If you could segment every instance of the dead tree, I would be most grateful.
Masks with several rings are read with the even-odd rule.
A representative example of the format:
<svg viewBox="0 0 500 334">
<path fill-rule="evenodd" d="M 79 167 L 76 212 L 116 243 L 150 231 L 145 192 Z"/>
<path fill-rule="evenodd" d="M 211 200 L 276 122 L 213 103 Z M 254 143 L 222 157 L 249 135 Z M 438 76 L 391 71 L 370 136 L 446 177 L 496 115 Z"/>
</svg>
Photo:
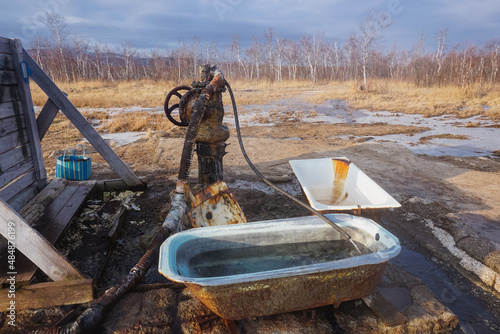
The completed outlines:
<svg viewBox="0 0 500 334">
<path fill-rule="evenodd" d="M 446 42 L 448 33 L 448 28 L 438 31 L 437 36 L 436 34 L 437 44 L 437 48 L 435 56 L 435 59 L 438 66 L 437 69 L 438 84 L 441 85 L 441 72 L 444 56 L 444 51 L 446 46 Z"/>
</svg>

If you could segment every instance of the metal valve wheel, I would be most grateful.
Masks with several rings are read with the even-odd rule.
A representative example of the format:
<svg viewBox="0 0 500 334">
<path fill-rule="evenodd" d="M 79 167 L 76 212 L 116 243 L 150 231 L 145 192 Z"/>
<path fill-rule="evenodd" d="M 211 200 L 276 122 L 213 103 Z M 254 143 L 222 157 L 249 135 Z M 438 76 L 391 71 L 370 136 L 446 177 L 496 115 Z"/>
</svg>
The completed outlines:
<svg viewBox="0 0 500 334">
<path fill-rule="evenodd" d="M 183 94 L 179 93 L 179 91 L 190 91 L 192 87 L 186 86 L 178 86 L 170 91 L 167 95 L 164 103 L 164 107 L 165 113 L 168 119 L 174 124 L 178 126 L 189 126 L 189 121 L 185 119 L 179 110 L 179 115 L 180 121 L 176 120 L 172 115 L 173 111 L 179 108 L 180 101 L 185 93 Z M 174 95 L 179 98 L 179 102 L 169 107 L 170 100 Z"/>
</svg>

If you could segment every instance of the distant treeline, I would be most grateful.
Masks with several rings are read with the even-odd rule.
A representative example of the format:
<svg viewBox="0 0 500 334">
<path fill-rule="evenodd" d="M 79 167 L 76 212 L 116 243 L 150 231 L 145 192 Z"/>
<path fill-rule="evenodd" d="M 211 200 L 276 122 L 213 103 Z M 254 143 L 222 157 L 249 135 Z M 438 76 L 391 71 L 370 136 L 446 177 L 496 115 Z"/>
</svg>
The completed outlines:
<svg viewBox="0 0 500 334">
<path fill-rule="evenodd" d="M 465 87 L 482 82 L 497 82 L 499 78 L 500 37 L 481 46 L 476 46 L 467 42 L 450 46 L 447 39 L 447 29 L 437 32 L 433 39 L 435 47 L 433 51 L 425 47 L 423 35 L 409 51 L 395 47 L 384 52 L 379 44 L 363 45 L 363 35 L 354 33 L 344 41 L 326 39 L 323 32 L 312 35 L 304 34 L 300 40 L 285 39 L 273 29 L 269 29 L 261 36 L 255 36 L 245 48 L 236 34 L 228 47 L 223 48 L 216 42 L 196 37 L 189 41 L 179 42 L 175 48 L 164 50 L 155 49 L 145 53 L 139 52 L 129 40 L 114 50 L 105 44 L 91 43 L 85 39 L 67 34 L 63 22 L 46 22 L 51 35 L 34 38 L 29 45 L 29 52 L 48 74 L 57 81 L 99 80 L 103 81 L 148 79 L 185 81 L 198 78 L 198 66 L 202 64 L 217 64 L 228 78 L 235 79 L 275 81 L 290 80 L 310 80 L 314 82 L 337 80 L 363 80 L 364 73 L 369 78 L 406 80 L 421 86 L 449 84 Z"/>
</svg>

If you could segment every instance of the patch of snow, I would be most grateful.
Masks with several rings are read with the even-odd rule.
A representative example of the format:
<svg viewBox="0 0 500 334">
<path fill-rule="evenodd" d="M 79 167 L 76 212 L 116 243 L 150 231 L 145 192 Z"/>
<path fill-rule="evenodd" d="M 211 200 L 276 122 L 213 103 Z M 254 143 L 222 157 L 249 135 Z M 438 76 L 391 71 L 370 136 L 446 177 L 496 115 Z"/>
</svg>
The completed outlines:
<svg viewBox="0 0 500 334">
<path fill-rule="evenodd" d="M 118 133 L 108 133 L 100 134 L 102 138 L 106 141 L 114 143 L 115 146 L 121 146 L 129 144 L 134 142 L 147 136 L 147 132 L 122 132 Z M 84 137 L 83 142 L 87 142 L 87 141 Z"/>
<path fill-rule="evenodd" d="M 425 222 L 427 227 L 429 227 L 432 232 L 441 243 L 455 256 L 460 260 L 459 264 L 465 269 L 472 272 L 478 276 L 484 283 L 500 292 L 498 284 L 495 284 L 500 278 L 496 272 L 470 256 L 464 251 L 456 246 L 453 236 L 447 232 L 435 226 L 431 220 L 426 219 Z"/>
</svg>

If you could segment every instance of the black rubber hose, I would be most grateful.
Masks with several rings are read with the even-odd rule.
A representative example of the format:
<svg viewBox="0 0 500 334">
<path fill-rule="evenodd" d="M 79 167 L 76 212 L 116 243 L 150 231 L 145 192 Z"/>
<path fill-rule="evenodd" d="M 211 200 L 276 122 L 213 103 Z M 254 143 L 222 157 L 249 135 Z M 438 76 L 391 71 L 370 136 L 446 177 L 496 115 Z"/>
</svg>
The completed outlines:
<svg viewBox="0 0 500 334">
<path fill-rule="evenodd" d="M 344 237 L 351 242 L 351 244 L 355 247 L 357 251 L 361 254 L 360 250 L 352 240 L 350 235 L 320 212 L 313 208 L 309 205 L 292 196 L 270 182 L 265 176 L 261 174 L 251 161 L 246 153 L 242 140 L 236 104 L 233 92 L 228 82 L 226 81 L 224 82 L 228 90 L 230 95 L 233 108 L 235 123 L 239 145 L 242 153 L 245 159 L 250 167 L 255 173 L 261 179 L 269 186 L 285 196 L 291 200 L 305 208 L 319 217 L 331 226 L 336 230 Z"/>
<path fill-rule="evenodd" d="M 206 105 L 207 98 L 207 94 L 201 94 L 196 100 L 192 109 L 193 111 L 187 130 L 182 152 L 179 171 L 178 180 L 187 180 L 189 176 L 189 172 L 195 148 L 195 143 L 198 133 L 199 128 L 203 117 Z"/>
</svg>

